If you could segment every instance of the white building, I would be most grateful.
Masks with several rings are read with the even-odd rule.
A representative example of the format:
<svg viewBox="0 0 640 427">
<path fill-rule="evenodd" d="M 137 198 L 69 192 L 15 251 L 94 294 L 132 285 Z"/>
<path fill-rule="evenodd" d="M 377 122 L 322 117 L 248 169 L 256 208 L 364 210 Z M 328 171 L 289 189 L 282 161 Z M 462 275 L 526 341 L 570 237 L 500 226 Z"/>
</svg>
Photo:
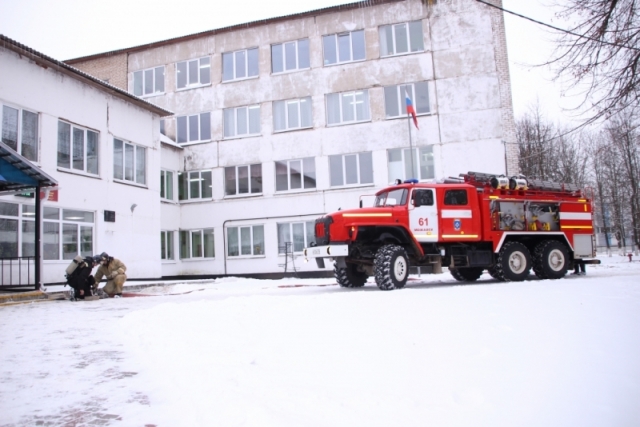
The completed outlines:
<svg viewBox="0 0 640 427">
<path fill-rule="evenodd" d="M 176 144 L 163 143 L 161 161 L 161 208 L 162 276 L 282 273 L 285 262 L 283 247 L 290 241 L 296 254 L 313 240 L 313 220 L 326 212 L 358 206 L 360 195 L 370 195 L 396 178 L 439 179 L 469 171 L 517 174 L 517 157 L 503 16 L 500 11 L 472 0 L 371 0 L 220 29 L 67 61 L 74 66 L 176 113 L 162 122 L 162 132 Z M 416 109 L 419 130 L 407 119 L 404 96 L 408 95 Z M 307 272 L 318 271 L 315 265 L 303 265 L 299 256 L 294 267 Z"/>
<path fill-rule="evenodd" d="M 79 254 L 86 256 L 105 251 L 123 260 L 128 266 L 127 274 L 132 278 L 161 277 L 159 229 L 160 225 L 160 187 L 158 178 L 161 157 L 159 123 L 161 117 L 172 113 L 5 37 L 0 34 L 0 132 L 3 142 L 58 181 L 59 188 L 48 193 L 42 204 L 42 247 L 43 269 L 41 277 L 43 283 L 64 282 L 64 271 L 70 259 Z M 34 199 L 17 195 L 0 196 L 0 258 L 34 256 Z"/>
</svg>

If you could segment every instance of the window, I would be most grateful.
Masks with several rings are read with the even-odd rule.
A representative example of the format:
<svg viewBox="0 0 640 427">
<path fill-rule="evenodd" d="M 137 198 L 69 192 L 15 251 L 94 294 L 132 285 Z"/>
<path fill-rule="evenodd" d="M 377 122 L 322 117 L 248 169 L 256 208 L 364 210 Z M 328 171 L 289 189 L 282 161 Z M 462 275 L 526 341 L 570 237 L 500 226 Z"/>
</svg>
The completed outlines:
<svg viewBox="0 0 640 427">
<path fill-rule="evenodd" d="M 173 200 L 173 172 L 161 170 L 161 177 L 160 198 L 167 200 Z"/>
<path fill-rule="evenodd" d="M 390 86 L 384 88 L 385 100 L 385 112 L 386 118 L 407 117 L 406 100 L 407 95 L 411 99 L 417 114 L 424 114 L 430 112 L 428 86 L 428 82 L 419 82 L 412 84 Z"/>
<path fill-rule="evenodd" d="M 272 71 L 274 74 L 283 72 L 310 68 L 309 51 L 309 38 L 296 41 L 288 42 L 280 44 L 275 44 L 271 46 L 272 60 Z"/>
<path fill-rule="evenodd" d="M 365 184 L 369 184 L 373 183 L 372 152 L 365 152 L 365 153 L 342 155 L 335 155 L 329 156 L 330 186 L 335 187 L 339 186 Z"/>
<path fill-rule="evenodd" d="M 137 96 L 150 96 L 164 93 L 165 90 L 164 85 L 164 66 L 157 67 L 139 71 L 133 72 L 133 93 Z"/>
<path fill-rule="evenodd" d="M 229 257 L 242 256 L 257 256 L 265 254 L 264 247 L 264 225 L 254 225 L 252 226 L 231 227 L 227 228 L 227 240 L 228 245 L 227 254 Z"/>
<path fill-rule="evenodd" d="M 247 136 L 258 135 L 260 134 L 260 105 L 252 105 L 254 106 L 249 106 L 225 109 L 224 112 L 224 137 L 227 138 Z"/>
<path fill-rule="evenodd" d="M 215 258 L 214 239 L 214 229 L 210 228 L 209 229 L 195 230 L 180 230 L 180 259 L 206 258 Z"/>
<path fill-rule="evenodd" d="M 198 114 L 186 116 L 179 116 L 176 118 L 177 126 L 177 143 L 183 143 L 191 142 L 210 141 L 211 139 L 211 114 L 207 112 Z"/>
<path fill-rule="evenodd" d="M 223 82 L 228 81 L 239 80 L 248 78 L 258 76 L 258 48 L 253 48 L 251 49 L 243 50 L 232 52 L 222 54 L 223 68 Z"/>
<path fill-rule="evenodd" d="M 305 98 L 282 101 L 275 101 L 273 104 L 274 128 L 275 131 L 281 131 L 305 128 L 310 128 L 313 124 L 312 122 L 311 97 L 305 97 Z"/>
<path fill-rule="evenodd" d="M 174 231 L 161 231 L 161 260 L 174 260 Z"/>
<path fill-rule="evenodd" d="M 211 71 L 210 58 L 208 57 L 205 57 L 176 63 L 176 68 L 177 88 L 181 89 L 201 86 L 211 84 L 211 76 L 210 69 Z"/>
<path fill-rule="evenodd" d="M 463 189 L 459 190 L 449 190 L 445 191 L 444 201 L 444 205 L 467 205 L 468 203 L 467 195 L 467 191 Z"/>
<path fill-rule="evenodd" d="M 38 147 L 38 114 L 30 111 L 1 104 L 2 108 L 2 119 L 0 123 L 1 141 L 29 160 L 37 161 Z"/>
<path fill-rule="evenodd" d="M 166 125 L 165 119 L 160 119 L 160 132 L 161 134 L 166 136 L 166 132 L 165 123 Z"/>
<path fill-rule="evenodd" d="M 313 157 L 286 161 L 275 161 L 276 173 L 276 191 L 284 191 L 316 188 L 316 182 L 315 161 Z"/>
<path fill-rule="evenodd" d="M 401 148 L 388 150 L 388 158 L 389 182 L 393 182 L 396 178 L 403 180 L 415 178 L 420 180 L 435 179 L 435 174 L 433 150 L 432 146 L 413 148 L 413 160 L 411 149 Z"/>
<path fill-rule="evenodd" d="M 146 184 L 146 148 L 129 143 L 119 139 L 114 139 L 114 179 L 128 181 L 143 185 Z"/>
<path fill-rule="evenodd" d="M 311 221 L 307 222 L 302 222 L 280 223 L 277 224 L 278 237 L 278 254 L 284 254 L 288 242 L 291 245 L 292 252 L 301 252 L 305 247 L 309 247 L 310 243 L 315 242 L 314 231 L 315 221 Z"/>
<path fill-rule="evenodd" d="M 45 260 L 69 260 L 78 255 L 85 257 L 94 254 L 93 242 L 94 230 L 94 213 L 85 211 L 54 208 L 45 206 L 43 209 L 43 256 Z"/>
<path fill-rule="evenodd" d="M 352 123 L 366 121 L 370 120 L 370 115 L 368 90 L 363 90 L 354 92 L 336 93 L 326 95 L 327 111 L 327 119 L 328 125 Z"/>
<path fill-rule="evenodd" d="M 407 53 L 420 52 L 424 50 L 424 46 L 422 26 L 422 21 L 414 21 L 412 22 L 381 26 L 379 30 L 380 40 L 381 57 L 405 54 Z"/>
<path fill-rule="evenodd" d="M 179 200 L 208 199 L 212 198 L 212 171 L 195 171 L 191 172 L 178 172 Z"/>
<path fill-rule="evenodd" d="M 58 142 L 57 163 L 58 167 L 79 171 L 95 175 L 98 175 L 98 133 L 94 131 L 74 126 L 59 120 L 58 125 Z"/>
<path fill-rule="evenodd" d="M 258 194 L 262 193 L 262 169 L 261 164 L 255 164 L 251 165 L 225 167 L 225 195 L 229 196 L 245 194 Z"/>
<path fill-rule="evenodd" d="M 364 29 L 352 32 L 323 36 L 324 66 L 329 65 L 364 60 L 365 58 L 365 48 Z"/>
<path fill-rule="evenodd" d="M 434 199 L 433 190 L 429 189 L 415 189 L 412 195 L 412 200 L 420 206 L 434 206 Z"/>
</svg>

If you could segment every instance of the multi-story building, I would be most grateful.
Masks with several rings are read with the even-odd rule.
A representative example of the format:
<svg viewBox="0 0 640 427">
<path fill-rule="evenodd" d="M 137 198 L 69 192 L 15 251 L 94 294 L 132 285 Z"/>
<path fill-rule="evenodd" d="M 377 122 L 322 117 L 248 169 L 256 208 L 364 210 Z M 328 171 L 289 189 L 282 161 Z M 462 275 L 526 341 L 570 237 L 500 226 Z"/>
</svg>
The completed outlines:
<svg viewBox="0 0 640 427">
<path fill-rule="evenodd" d="M 3 143 L 58 182 L 58 188 L 43 193 L 44 201 L 36 205 L 33 194 L 0 194 L 0 230 L 1 286 L 17 284 L 16 275 L 30 274 L 30 279 L 19 278 L 21 284 L 33 284 L 34 271 L 18 271 L 24 266 L 16 260 L 35 257 L 36 206 L 41 209 L 42 237 L 41 245 L 42 265 L 41 283 L 57 283 L 65 281 L 64 272 L 71 259 L 78 255 L 87 256 L 105 251 L 125 260 L 131 278 L 161 277 L 160 241 L 157 237 L 160 229 L 160 184 L 157 179 L 160 169 L 160 117 L 171 116 L 171 112 L 5 37 L 0 34 L 0 133 Z M 34 269 L 31 263 L 24 270 Z M 2 174 L 11 173 L 4 168 Z"/>
<path fill-rule="evenodd" d="M 286 245 L 289 241 L 295 254 L 312 241 L 314 219 L 328 211 L 356 207 L 362 195 L 369 195 L 396 179 L 437 180 L 471 170 L 517 174 L 517 157 L 503 16 L 499 10 L 472 0 L 370 0 L 293 15 L 264 20 L 66 61 L 67 63 L 174 113 L 173 117 L 162 120 L 163 143 L 160 176 L 162 197 L 160 235 L 163 276 L 192 275 L 229 275 L 283 272 Z M 406 112 L 407 97 L 418 115 L 415 126 Z M 315 272 L 316 264 L 304 266 L 297 257 L 295 268 Z"/>
</svg>

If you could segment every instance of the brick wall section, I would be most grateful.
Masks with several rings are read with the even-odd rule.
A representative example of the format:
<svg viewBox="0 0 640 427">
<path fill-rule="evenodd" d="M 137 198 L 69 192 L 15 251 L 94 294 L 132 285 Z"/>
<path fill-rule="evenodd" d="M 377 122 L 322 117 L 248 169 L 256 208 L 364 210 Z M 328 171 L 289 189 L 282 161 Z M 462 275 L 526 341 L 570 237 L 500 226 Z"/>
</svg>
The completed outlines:
<svg viewBox="0 0 640 427">
<path fill-rule="evenodd" d="M 502 124 L 503 134 L 503 143 L 505 144 L 506 156 L 506 173 L 510 176 L 519 174 L 519 151 L 516 137 L 515 122 L 513 108 L 506 38 L 504 19 L 503 12 L 498 9 L 485 6 L 491 9 L 491 14 L 493 33 L 496 65 L 500 86 Z M 497 6 L 502 7 L 502 0 L 488 0 Z"/>
<path fill-rule="evenodd" d="M 110 84 L 128 92 L 128 81 L 127 77 L 128 69 L 128 53 L 115 53 L 117 54 L 108 55 L 104 57 L 75 62 L 74 60 L 66 61 L 66 63 L 76 68 L 102 80 L 106 81 Z"/>
</svg>

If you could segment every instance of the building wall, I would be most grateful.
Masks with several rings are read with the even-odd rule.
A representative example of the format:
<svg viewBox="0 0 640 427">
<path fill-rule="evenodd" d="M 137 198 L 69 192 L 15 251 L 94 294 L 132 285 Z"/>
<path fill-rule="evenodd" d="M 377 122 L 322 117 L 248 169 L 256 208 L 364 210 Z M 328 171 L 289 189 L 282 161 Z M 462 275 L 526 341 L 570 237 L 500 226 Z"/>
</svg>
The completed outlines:
<svg viewBox="0 0 640 427">
<path fill-rule="evenodd" d="M 159 116 L 51 68 L 42 67 L 11 51 L 0 47 L 0 67 L 3 71 L 3 81 L 12 83 L 0 85 L 0 103 L 38 113 L 38 160 L 34 163 L 59 183 L 58 200 L 43 200 L 43 206 L 65 210 L 78 210 L 91 212 L 94 216 L 93 244 L 84 250 L 92 254 L 106 252 L 122 260 L 128 267 L 127 273 L 130 278 L 161 277 L 159 230 L 160 220 L 158 213 L 160 209 L 159 187 L 160 151 Z M 98 133 L 98 176 L 58 167 L 58 124 L 60 120 Z M 114 181 L 114 137 L 146 148 L 146 185 L 136 185 Z M 64 271 L 70 259 L 45 260 L 42 279 L 44 283 L 64 282 Z M 11 195 L 0 197 L 1 202 L 33 205 L 35 200 Z M 115 211 L 116 222 L 104 222 L 104 210 Z"/>
<path fill-rule="evenodd" d="M 116 87 L 127 90 L 127 53 L 115 53 L 106 56 L 90 60 L 83 61 L 76 63 L 69 61 L 69 64 Z"/>
<path fill-rule="evenodd" d="M 241 27 L 236 30 L 159 44 L 147 49 L 134 49 L 128 53 L 128 87 L 132 91 L 134 72 L 164 65 L 164 93 L 146 99 L 181 116 L 211 111 L 211 141 L 197 144 L 185 144 L 177 171 L 212 170 L 212 197 L 206 200 L 186 201 L 179 204 L 163 202 L 162 228 L 178 230 L 214 228 L 215 258 L 166 262 L 163 266 L 163 274 L 244 274 L 282 271 L 283 256 L 278 255 L 277 222 L 312 221 L 323 213 L 357 206 L 361 195 L 370 195 L 393 180 L 388 171 L 388 149 L 430 146 L 435 162 L 435 180 L 472 170 L 497 173 L 517 173 L 517 158 L 504 26 L 501 13 L 472 0 L 442 0 L 429 8 L 421 0 L 408 0 L 314 14 Z M 420 131 L 406 118 L 386 119 L 384 87 L 413 82 L 428 82 L 431 113 L 418 116 Z M 374 183 L 339 189 L 330 185 L 329 155 L 372 152 Z M 335 126 L 327 125 L 326 94 L 368 89 L 371 119 L 366 122 Z M 416 20 L 422 21 L 424 52 L 381 58 L 379 26 Z M 366 61 L 324 66 L 322 36 L 364 29 Z M 275 192 L 275 162 L 311 157 L 315 160 L 316 189 L 304 191 Z M 311 96 L 313 115 L 313 128 L 287 132 L 274 132 L 273 101 Z M 310 45 L 310 68 L 289 73 L 271 74 L 271 45 L 308 37 Z M 225 257 L 228 227 L 264 224 L 266 255 L 255 257 Z M 224 196 L 224 167 L 254 164 L 262 164 L 262 194 L 250 197 Z M 260 106 L 260 136 L 228 139 L 223 138 L 223 109 L 256 104 Z M 222 83 L 222 53 L 254 47 L 259 48 L 259 74 L 256 78 Z M 211 61 L 211 85 L 181 91 L 176 88 L 176 62 L 208 56 Z M 176 119 L 167 119 L 165 126 L 167 136 L 176 139 Z M 296 267 L 315 272 L 315 265 L 302 266 L 299 258 Z"/>
</svg>

